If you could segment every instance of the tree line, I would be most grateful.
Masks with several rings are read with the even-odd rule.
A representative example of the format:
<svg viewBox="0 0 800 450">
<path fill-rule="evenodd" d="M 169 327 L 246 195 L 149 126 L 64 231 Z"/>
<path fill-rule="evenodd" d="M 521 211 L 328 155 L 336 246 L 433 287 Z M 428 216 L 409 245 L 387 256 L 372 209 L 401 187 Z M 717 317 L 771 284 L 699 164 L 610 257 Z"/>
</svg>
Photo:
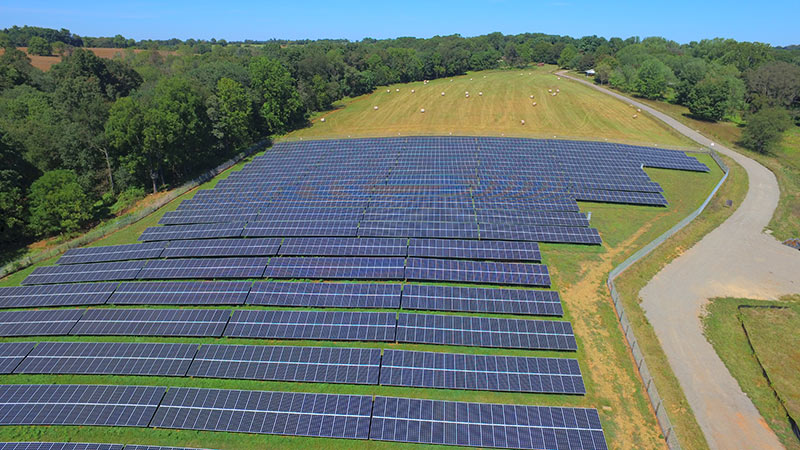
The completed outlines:
<svg viewBox="0 0 800 450">
<path fill-rule="evenodd" d="M 177 184 L 215 165 L 255 141 L 307 125 L 310 113 L 331 108 L 339 100 L 372 92 L 377 86 L 459 75 L 471 71 L 545 63 L 578 70 L 596 68 L 596 81 L 649 98 L 666 98 L 689 106 L 698 117 L 718 120 L 747 112 L 748 123 L 758 123 L 760 112 L 793 111 L 797 117 L 798 97 L 792 76 L 800 65 L 800 49 L 779 49 L 760 44 L 718 40 L 680 45 L 660 38 L 630 39 L 526 34 L 507 36 L 498 33 L 468 38 L 455 35 L 422 39 L 283 41 L 237 43 L 221 41 L 131 41 L 121 36 L 110 38 L 121 51 L 121 58 L 102 59 L 81 47 L 98 42 L 69 32 L 32 27 L 11 27 L 0 34 L 0 135 L 0 246 L 19 245 L 32 239 L 77 231 L 117 213 L 144 194 Z M 15 48 L 31 42 L 60 47 L 61 61 L 46 73 L 32 67 L 26 54 Z M 767 121 L 772 127 L 783 119 Z"/>
</svg>

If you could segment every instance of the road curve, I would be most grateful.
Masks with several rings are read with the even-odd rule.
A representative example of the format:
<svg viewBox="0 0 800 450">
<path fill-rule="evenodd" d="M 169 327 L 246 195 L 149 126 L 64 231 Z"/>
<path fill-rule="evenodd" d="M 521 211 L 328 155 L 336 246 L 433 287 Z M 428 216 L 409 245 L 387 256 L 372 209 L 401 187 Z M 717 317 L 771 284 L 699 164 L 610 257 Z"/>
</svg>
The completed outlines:
<svg viewBox="0 0 800 450">
<path fill-rule="evenodd" d="M 718 297 L 738 297 L 758 299 L 776 299 L 781 296 L 800 292 L 800 252 L 782 244 L 762 231 L 770 221 L 779 199 L 779 186 L 773 173 L 752 159 L 716 143 L 713 149 L 733 159 L 746 170 L 749 180 L 749 189 L 743 202 L 729 218 L 690 249 L 667 265 L 641 290 L 642 306 L 657 335 L 711 449 L 781 449 L 782 445 L 727 369 L 703 334 L 700 317 L 709 298 Z M 591 86 L 647 112 L 703 146 L 712 145 L 709 139 L 672 118 L 646 105 L 568 74 L 559 75 Z"/>
</svg>

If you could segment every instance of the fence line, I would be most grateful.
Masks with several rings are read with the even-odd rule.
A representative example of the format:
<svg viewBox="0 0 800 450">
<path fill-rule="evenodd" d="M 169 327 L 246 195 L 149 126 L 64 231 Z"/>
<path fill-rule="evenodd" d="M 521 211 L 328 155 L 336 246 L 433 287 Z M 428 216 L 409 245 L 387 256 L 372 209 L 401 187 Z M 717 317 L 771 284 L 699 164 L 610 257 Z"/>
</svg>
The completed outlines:
<svg viewBox="0 0 800 450">
<path fill-rule="evenodd" d="M 231 159 L 174 189 L 153 204 L 133 213 L 122 216 L 117 220 L 89 231 L 82 235 L 58 246 L 35 254 L 35 255 L 23 257 L 11 262 L 0 268 L 0 279 L 13 273 L 63 253 L 69 249 L 82 246 L 103 238 L 146 217 L 180 196 L 206 182 L 233 166 L 245 158 L 268 145 L 270 139 L 265 139 L 253 145 L 235 156 Z"/>
<path fill-rule="evenodd" d="M 632 327 L 614 283 L 614 279 L 625 270 L 645 256 L 691 222 L 703 211 L 725 181 L 729 173 L 729 168 L 714 150 L 710 149 L 707 153 L 711 156 L 724 173 L 724 175 L 700 207 L 667 231 L 633 254 L 610 272 L 607 282 L 607 286 L 610 292 L 619 321 L 630 348 L 658 422 L 667 445 L 672 450 L 681 450 L 678 439 L 656 387 L 654 380 L 645 361 L 643 352 L 634 334 Z"/>
</svg>

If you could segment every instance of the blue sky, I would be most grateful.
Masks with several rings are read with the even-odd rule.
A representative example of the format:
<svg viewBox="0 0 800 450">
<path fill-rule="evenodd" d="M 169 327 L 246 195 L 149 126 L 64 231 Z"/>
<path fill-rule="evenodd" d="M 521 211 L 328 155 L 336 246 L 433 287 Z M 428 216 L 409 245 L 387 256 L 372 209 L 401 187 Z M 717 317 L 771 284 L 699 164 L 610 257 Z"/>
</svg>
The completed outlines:
<svg viewBox="0 0 800 450">
<path fill-rule="evenodd" d="M 405 36 L 425 37 L 458 33 L 464 36 L 473 36 L 499 31 L 505 34 L 539 32 L 577 37 L 594 34 L 607 37 L 661 36 L 683 43 L 704 38 L 723 37 L 781 45 L 800 44 L 800 29 L 796 22 L 800 12 L 799 0 L 772 0 L 768 2 L 703 0 L 648 1 L 612 0 L 410 0 L 389 2 L 348 0 L 240 1 L 171 0 L 163 1 L 80 1 L 0 0 L 0 29 L 16 24 L 70 29 L 74 33 L 87 36 L 112 36 L 118 33 L 135 39 L 212 38 L 233 40 L 282 38 L 291 39 L 344 38 L 358 40 L 365 37 L 386 38 Z"/>
</svg>

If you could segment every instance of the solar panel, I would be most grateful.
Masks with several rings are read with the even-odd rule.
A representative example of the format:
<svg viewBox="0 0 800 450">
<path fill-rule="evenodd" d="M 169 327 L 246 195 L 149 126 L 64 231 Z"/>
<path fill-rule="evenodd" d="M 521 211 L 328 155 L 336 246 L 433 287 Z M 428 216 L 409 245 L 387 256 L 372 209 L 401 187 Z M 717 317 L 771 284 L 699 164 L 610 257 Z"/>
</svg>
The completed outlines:
<svg viewBox="0 0 800 450">
<path fill-rule="evenodd" d="M 235 337 L 281 339 L 351 340 L 368 341 L 395 341 L 396 313 L 325 311 L 294 311 L 236 310 L 223 334 L 228 337 Z"/>
<path fill-rule="evenodd" d="M 59 259 L 56 263 L 62 265 L 71 264 L 90 263 L 158 258 L 164 249 L 164 243 L 144 243 L 142 244 L 134 244 L 110 246 L 90 247 L 69 249 Z"/>
<path fill-rule="evenodd" d="M 169 304 L 174 305 L 240 305 L 244 303 L 250 289 L 251 282 L 237 281 L 192 281 L 188 282 L 136 282 L 122 283 L 108 300 L 108 304 L 130 304 L 153 305 Z"/>
<path fill-rule="evenodd" d="M 86 342 L 41 342 L 35 348 L 16 369 L 14 373 L 27 374 L 89 374 L 173 376 L 185 376 L 198 347 L 194 344 L 116 342 L 112 343 Z"/>
<path fill-rule="evenodd" d="M 89 309 L 69 334 L 76 335 L 162 336 L 201 336 L 220 337 L 230 315 L 230 310 L 200 309 L 189 310 L 171 309 Z"/>
<path fill-rule="evenodd" d="M 557 450 L 603 450 L 608 449 L 596 409 L 525 406 L 527 405 L 475 403 L 384 397 L 377 396 L 374 402 L 372 421 L 370 429 L 370 439 L 375 440 L 482 447 Z"/>
<path fill-rule="evenodd" d="M 130 280 L 135 278 L 147 261 L 135 261 L 112 262 L 38 267 L 21 282 L 25 285 L 70 283 L 100 281 Z"/>
<path fill-rule="evenodd" d="M 229 257 L 236 256 L 240 257 L 251 256 L 276 256 L 282 240 L 275 238 L 254 238 L 252 239 L 212 239 L 171 241 L 161 257 L 170 258 L 199 257 Z"/>
<path fill-rule="evenodd" d="M 11 374 L 19 364 L 30 352 L 36 344 L 35 342 L 4 342 L 0 344 L 0 374 Z"/>
<path fill-rule="evenodd" d="M 149 386 L 60 385 L 0 385 L 0 425 L 80 425 L 127 426 L 144 427 L 148 425 L 165 391 L 165 387 Z"/>
<path fill-rule="evenodd" d="M 519 225 L 514 225 L 491 223 L 480 223 L 481 234 L 481 239 L 514 240 L 531 241 L 555 243 L 569 243 L 574 244 L 597 245 L 601 244 L 601 239 L 598 230 L 594 228 L 568 227 L 551 227 Z"/>
<path fill-rule="evenodd" d="M 385 349 L 381 363 L 380 384 L 385 385 L 434 388 L 524 392 L 568 394 L 585 394 L 585 389 L 578 363 L 576 359 L 544 358 L 443 353 L 397 350 Z"/>
<path fill-rule="evenodd" d="M 372 396 L 339 395 L 279 392 L 203 389 L 177 387 L 169 390 L 154 417 L 151 427 L 166 428 L 307 436 L 367 439 L 369 435 L 370 415 L 372 408 Z"/>
<path fill-rule="evenodd" d="M 563 316 L 563 310 L 560 298 L 556 291 L 535 290 L 527 289 L 505 289 L 408 284 L 403 287 L 402 300 L 402 309 L 415 310 L 455 311 L 512 314 L 522 314 L 552 316 Z"/>
<path fill-rule="evenodd" d="M 450 345 L 514 348 L 575 351 L 577 346 L 570 322 L 464 316 L 400 313 L 397 328 L 397 342 L 403 342 Z"/>
<path fill-rule="evenodd" d="M 265 278 L 325 279 L 364 279 L 387 280 L 403 280 L 404 258 L 395 257 L 278 257 L 271 259 L 264 274 Z"/>
<path fill-rule="evenodd" d="M 82 283 L 78 284 L 25 286 L 0 287 L 0 308 L 20 308 L 54 306 L 75 306 L 104 304 L 115 289 L 118 283 Z"/>
<path fill-rule="evenodd" d="M 299 237 L 328 236 L 351 237 L 357 236 L 357 232 L 358 220 L 302 221 L 294 221 L 276 222 L 272 221 L 262 222 L 252 222 L 248 223 L 242 234 L 243 237 Z"/>
<path fill-rule="evenodd" d="M 381 358 L 381 349 L 367 349 L 327 347 L 216 345 L 202 345 L 186 376 L 235 379 L 272 380 L 283 381 L 362 384 L 377 384 Z"/>
<path fill-rule="evenodd" d="M 60 310 L 36 310 L 6 311 L 0 312 L 0 336 L 8 337 L 17 336 L 29 336 L 64 335 L 68 334 L 78 320 L 84 314 L 85 309 L 62 309 Z"/>
<path fill-rule="evenodd" d="M 358 233 L 361 236 L 374 237 L 405 237 L 428 238 L 443 238 L 476 239 L 479 237 L 478 225 L 476 223 L 452 222 L 400 222 L 386 221 L 382 222 L 372 221 L 364 221 L 359 224 Z"/>
<path fill-rule="evenodd" d="M 490 284 L 505 284 L 539 286 L 545 287 L 550 286 L 550 278 L 547 266 L 535 264 L 519 263 L 507 263 L 426 258 L 417 258 L 409 257 L 406 264 L 405 277 L 410 280 L 462 282 Z"/>
<path fill-rule="evenodd" d="M 282 243 L 279 254 L 289 256 L 398 256 L 405 257 L 407 253 L 408 239 L 400 238 L 334 238 L 330 237 L 318 238 L 286 238 Z"/>
<path fill-rule="evenodd" d="M 136 278 L 141 279 L 192 279 L 261 278 L 270 258 L 209 258 L 205 259 L 177 259 L 149 261 Z"/>
<path fill-rule="evenodd" d="M 227 208 L 205 208 L 197 210 L 178 210 L 166 212 L 158 222 L 162 225 L 178 225 L 231 222 L 238 222 L 255 220 L 258 215 L 258 210 L 247 211 L 237 207 L 229 207 Z"/>
<path fill-rule="evenodd" d="M 534 242 L 471 240 L 443 239 L 411 239 L 408 248 L 408 256 L 415 257 L 449 258 L 460 259 L 493 260 L 541 261 L 538 244 Z"/>
<path fill-rule="evenodd" d="M 41 442 L 5 442 L 0 444 L 0 450 L 123 450 L 123 445 L 119 444 L 82 443 Z M 132 447 L 128 446 L 129 450 Z"/>
<path fill-rule="evenodd" d="M 307 283 L 285 282 L 255 282 L 247 298 L 247 304 L 257 305 L 308 307 L 369 308 L 396 309 L 400 307 L 400 299 L 401 285 L 397 284 L 339 283 Z"/>
<path fill-rule="evenodd" d="M 138 239 L 140 241 L 160 241 L 194 239 L 227 238 L 241 237 L 245 222 L 225 222 L 223 223 L 182 225 L 177 225 L 150 227 L 143 232 Z"/>
</svg>

